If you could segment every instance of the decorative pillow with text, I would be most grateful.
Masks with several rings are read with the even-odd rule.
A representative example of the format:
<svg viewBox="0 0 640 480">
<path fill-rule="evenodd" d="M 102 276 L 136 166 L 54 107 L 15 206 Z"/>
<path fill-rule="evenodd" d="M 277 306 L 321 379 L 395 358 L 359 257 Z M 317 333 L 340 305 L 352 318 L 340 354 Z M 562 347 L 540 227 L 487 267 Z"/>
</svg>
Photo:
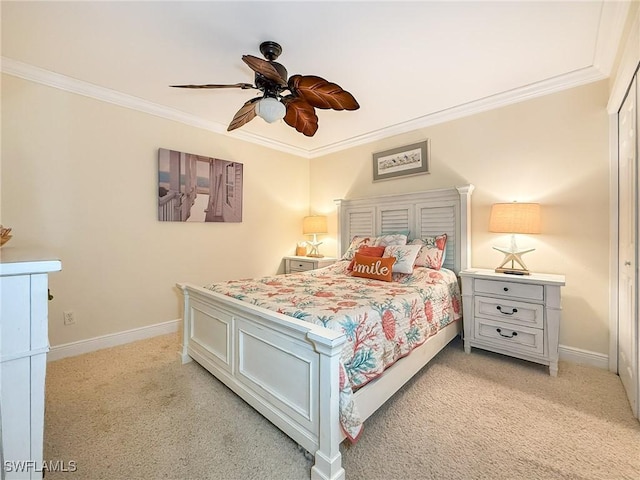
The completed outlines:
<svg viewBox="0 0 640 480">
<path fill-rule="evenodd" d="M 363 245 L 358 248 L 357 253 L 364 256 L 373 257 L 382 257 L 384 253 L 386 247 L 382 246 L 376 246 L 378 247 Z M 354 258 L 346 269 L 350 271 L 353 269 L 353 265 L 355 261 Z"/>
<path fill-rule="evenodd" d="M 389 257 L 385 258 L 379 257 L 368 257 L 356 252 L 354 259 L 353 269 L 351 273 L 353 276 L 392 282 L 393 265 L 396 260 L 394 257 Z"/>
</svg>

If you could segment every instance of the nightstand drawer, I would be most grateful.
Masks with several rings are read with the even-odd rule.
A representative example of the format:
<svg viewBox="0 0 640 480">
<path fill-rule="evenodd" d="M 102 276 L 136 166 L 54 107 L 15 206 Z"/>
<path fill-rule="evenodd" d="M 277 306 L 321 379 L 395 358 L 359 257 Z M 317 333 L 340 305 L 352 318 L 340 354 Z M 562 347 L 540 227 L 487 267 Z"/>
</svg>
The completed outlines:
<svg viewBox="0 0 640 480">
<path fill-rule="evenodd" d="M 312 261 L 296 260 L 290 260 L 289 267 L 290 271 L 295 272 L 299 272 L 304 271 L 313 270 L 317 262 Z"/>
<path fill-rule="evenodd" d="M 509 322 L 518 325 L 524 325 L 529 327 L 542 329 L 544 326 L 544 309 L 543 305 L 539 304 L 519 302 L 511 299 L 504 299 L 476 296 L 474 299 L 474 307 L 475 315 L 499 321 Z"/>
<path fill-rule="evenodd" d="M 292 256 L 284 257 L 284 274 L 304 272 L 326 267 L 336 262 L 337 258 L 327 257 L 314 257 Z"/>
<path fill-rule="evenodd" d="M 524 284 L 506 281 L 496 281 L 492 280 L 476 279 L 474 283 L 474 289 L 475 293 L 481 293 L 497 295 L 504 297 L 515 297 L 540 301 L 543 301 L 544 297 L 544 287 L 540 285 Z"/>
<path fill-rule="evenodd" d="M 544 354 L 544 331 L 523 326 L 515 326 L 513 325 L 481 318 L 475 318 L 475 339 L 479 341 L 486 342 L 505 348 L 524 353 L 527 352 L 541 355 Z"/>
</svg>

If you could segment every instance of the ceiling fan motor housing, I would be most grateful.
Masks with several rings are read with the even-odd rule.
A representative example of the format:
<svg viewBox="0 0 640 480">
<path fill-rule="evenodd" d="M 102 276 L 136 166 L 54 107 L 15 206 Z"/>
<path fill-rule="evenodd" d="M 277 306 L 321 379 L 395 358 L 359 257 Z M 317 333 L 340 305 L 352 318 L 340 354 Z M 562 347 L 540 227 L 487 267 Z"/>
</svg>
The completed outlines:
<svg viewBox="0 0 640 480">
<path fill-rule="evenodd" d="M 273 41 L 265 41 L 260 44 L 260 51 L 263 55 L 276 70 L 285 81 L 288 77 L 288 73 L 285 67 L 279 63 L 274 61 L 279 57 L 282 52 L 282 47 L 277 43 Z M 266 96 L 276 97 L 281 92 L 287 88 L 277 84 L 262 75 L 256 71 L 255 76 L 255 84 L 258 89 L 264 92 Z"/>
<path fill-rule="evenodd" d="M 282 52 L 282 47 L 278 43 L 271 41 L 266 41 L 260 44 L 260 51 L 267 60 L 272 61 L 277 59 Z"/>
<path fill-rule="evenodd" d="M 275 96 L 287 88 L 277 84 L 274 82 L 266 78 L 262 75 L 256 72 L 254 78 L 255 76 L 255 86 L 266 94 L 273 96 Z M 288 73 L 285 67 L 277 62 L 273 61 L 268 61 L 278 72 L 283 79 L 288 79 Z"/>
</svg>

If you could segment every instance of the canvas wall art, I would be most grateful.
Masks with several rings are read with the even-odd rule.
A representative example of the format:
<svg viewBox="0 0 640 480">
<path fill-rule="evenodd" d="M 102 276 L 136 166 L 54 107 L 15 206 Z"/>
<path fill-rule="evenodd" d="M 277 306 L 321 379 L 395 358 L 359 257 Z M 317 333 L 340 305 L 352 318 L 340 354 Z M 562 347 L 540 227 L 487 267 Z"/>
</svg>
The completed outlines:
<svg viewBox="0 0 640 480">
<path fill-rule="evenodd" d="M 163 221 L 194 222 L 242 222 L 243 174 L 243 164 L 209 157 L 160 148 L 158 154 L 158 220 Z"/>
</svg>

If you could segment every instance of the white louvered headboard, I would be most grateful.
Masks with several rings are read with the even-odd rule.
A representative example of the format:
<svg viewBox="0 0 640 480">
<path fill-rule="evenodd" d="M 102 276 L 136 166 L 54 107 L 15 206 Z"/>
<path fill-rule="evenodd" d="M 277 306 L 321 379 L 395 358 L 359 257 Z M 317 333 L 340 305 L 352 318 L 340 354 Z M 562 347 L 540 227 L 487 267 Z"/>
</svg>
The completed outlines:
<svg viewBox="0 0 640 480">
<path fill-rule="evenodd" d="M 470 199 L 474 186 L 470 184 L 464 186 L 413 193 L 392 195 L 358 199 L 346 199 L 336 200 L 338 216 L 338 234 L 339 256 L 344 255 L 354 235 L 375 236 L 385 233 L 409 230 L 409 239 L 440 235 L 446 233 L 448 237 L 444 267 L 452 270 L 457 273 L 471 266 L 470 211 Z"/>
</svg>

